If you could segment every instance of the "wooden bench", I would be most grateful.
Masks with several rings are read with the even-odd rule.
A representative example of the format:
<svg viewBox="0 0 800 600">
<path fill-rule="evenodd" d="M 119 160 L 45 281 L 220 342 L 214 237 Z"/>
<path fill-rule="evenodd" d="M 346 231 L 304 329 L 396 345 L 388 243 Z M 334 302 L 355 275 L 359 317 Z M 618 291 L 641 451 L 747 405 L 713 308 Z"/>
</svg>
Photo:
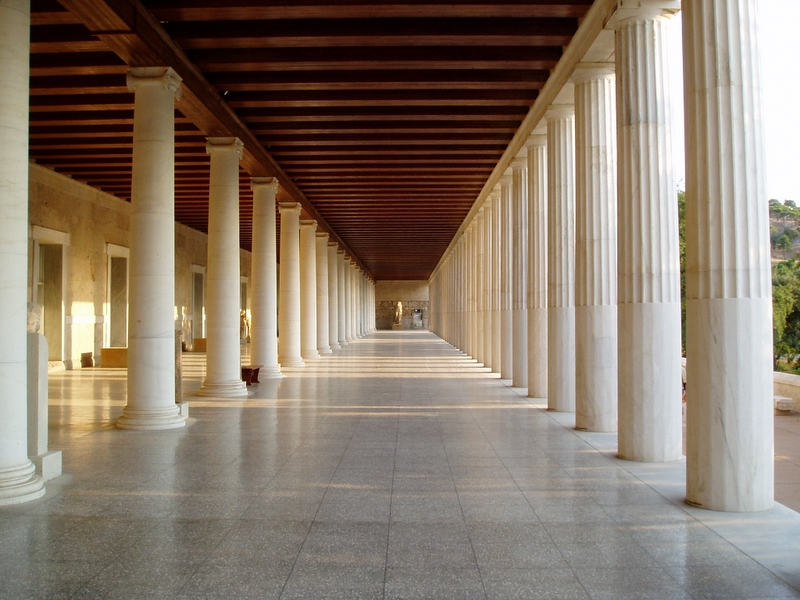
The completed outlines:
<svg viewBox="0 0 800 600">
<path fill-rule="evenodd" d="M 254 365 L 244 366 L 244 364 L 241 368 L 241 376 L 243 381 L 249 386 L 253 383 L 259 383 L 258 375 L 260 368 L 264 365 Z"/>
</svg>

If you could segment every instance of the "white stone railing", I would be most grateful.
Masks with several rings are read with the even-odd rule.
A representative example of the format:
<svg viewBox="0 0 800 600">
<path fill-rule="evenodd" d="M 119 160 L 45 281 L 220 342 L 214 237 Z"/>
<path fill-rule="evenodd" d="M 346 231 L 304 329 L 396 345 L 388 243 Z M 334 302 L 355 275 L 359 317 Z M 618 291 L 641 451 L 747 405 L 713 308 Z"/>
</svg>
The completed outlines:
<svg viewBox="0 0 800 600">
<path fill-rule="evenodd" d="M 794 410 L 800 410 L 800 375 L 778 372 L 774 372 L 774 395 L 777 397 L 791 398 L 794 403 Z"/>
</svg>

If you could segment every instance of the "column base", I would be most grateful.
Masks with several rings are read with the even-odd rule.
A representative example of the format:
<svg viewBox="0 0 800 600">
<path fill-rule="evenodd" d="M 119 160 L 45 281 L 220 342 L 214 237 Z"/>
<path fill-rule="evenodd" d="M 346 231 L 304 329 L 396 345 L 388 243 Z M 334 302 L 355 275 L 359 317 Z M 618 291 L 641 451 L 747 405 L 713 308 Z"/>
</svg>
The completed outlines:
<svg viewBox="0 0 800 600">
<path fill-rule="evenodd" d="M 329 346 L 328 348 L 326 348 L 318 350 L 318 351 L 320 355 L 325 354 L 332 354 L 333 351 L 332 350 Z"/>
<path fill-rule="evenodd" d="M 281 370 L 280 365 L 275 365 L 273 366 L 269 366 L 261 367 L 261 370 L 259 372 L 259 377 L 266 379 L 279 379 L 283 377 Z"/>
<path fill-rule="evenodd" d="M 35 466 L 37 475 L 45 482 L 60 476 L 62 473 L 62 451 L 49 451 L 41 455 L 29 457 Z"/>
<path fill-rule="evenodd" d="M 126 406 L 123 410 L 123 415 L 118 419 L 116 426 L 121 429 L 136 430 L 160 430 L 184 427 L 187 418 L 182 413 L 180 404 L 172 404 L 167 407 L 162 408 L 136 409 Z"/>
<path fill-rule="evenodd" d="M 302 355 L 302 360 L 305 361 L 311 361 L 316 360 L 320 358 L 320 354 L 316 350 L 313 352 Z"/>
<path fill-rule="evenodd" d="M 245 382 L 240 380 L 232 380 L 216 382 L 205 380 L 197 395 L 209 397 L 240 397 L 247 396 L 247 391 Z"/>
<path fill-rule="evenodd" d="M 282 368 L 301 368 L 306 366 L 302 358 L 298 356 L 299 357 L 287 357 L 285 358 L 279 357 L 279 362 Z"/>
<path fill-rule="evenodd" d="M 16 505 L 40 498 L 45 492 L 44 480 L 39 476 L 35 474 L 35 465 L 28 460 L 24 465 L 0 470 L 0 506 Z"/>
<path fill-rule="evenodd" d="M 335 344 L 331 344 L 331 346 L 330 346 L 332 350 L 337 350 L 341 349 L 341 348 L 340 344 L 336 343 Z"/>
</svg>

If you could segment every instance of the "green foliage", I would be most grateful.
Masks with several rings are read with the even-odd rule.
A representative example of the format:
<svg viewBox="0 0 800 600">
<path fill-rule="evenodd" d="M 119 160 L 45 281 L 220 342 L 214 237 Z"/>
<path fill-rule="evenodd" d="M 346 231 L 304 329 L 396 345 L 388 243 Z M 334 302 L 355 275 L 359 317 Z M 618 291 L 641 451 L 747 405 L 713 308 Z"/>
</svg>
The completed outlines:
<svg viewBox="0 0 800 600">
<path fill-rule="evenodd" d="M 785 358 L 788 368 L 799 368 L 798 360 L 800 356 L 800 261 L 793 260 L 780 262 L 773 266 L 772 273 L 774 364 L 777 370 L 781 360 Z"/>
</svg>

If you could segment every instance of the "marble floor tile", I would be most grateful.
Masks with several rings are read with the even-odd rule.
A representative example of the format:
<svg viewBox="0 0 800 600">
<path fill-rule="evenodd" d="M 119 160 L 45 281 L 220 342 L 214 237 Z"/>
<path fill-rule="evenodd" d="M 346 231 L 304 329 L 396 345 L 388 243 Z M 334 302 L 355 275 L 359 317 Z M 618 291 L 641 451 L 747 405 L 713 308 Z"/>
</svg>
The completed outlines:
<svg viewBox="0 0 800 600">
<path fill-rule="evenodd" d="M 112 427 L 125 404 L 125 370 L 86 369 L 51 374 L 51 447 L 64 451 L 64 476 L 48 483 L 45 497 L 27 504 L 0 509 L 0 598 L 257 598 L 261 599 L 388 598 L 482 599 L 769 598 L 800 597 L 800 515 L 783 507 L 755 515 L 713 513 L 689 507 L 683 500 L 685 461 L 666 464 L 632 463 L 615 458 L 616 436 L 574 431 L 574 415 L 548 412 L 543 399 L 533 399 L 428 332 L 376 332 L 300 369 L 286 369 L 283 378 L 254 385 L 246 399 L 215 399 L 196 396 L 205 374 L 205 354 L 188 353 L 183 356 L 185 398 L 191 406 L 186 428 L 160 432 L 126 432 Z M 793 489 L 800 460 L 800 426 L 790 418 L 776 419 L 776 458 L 786 491 Z"/>
</svg>

